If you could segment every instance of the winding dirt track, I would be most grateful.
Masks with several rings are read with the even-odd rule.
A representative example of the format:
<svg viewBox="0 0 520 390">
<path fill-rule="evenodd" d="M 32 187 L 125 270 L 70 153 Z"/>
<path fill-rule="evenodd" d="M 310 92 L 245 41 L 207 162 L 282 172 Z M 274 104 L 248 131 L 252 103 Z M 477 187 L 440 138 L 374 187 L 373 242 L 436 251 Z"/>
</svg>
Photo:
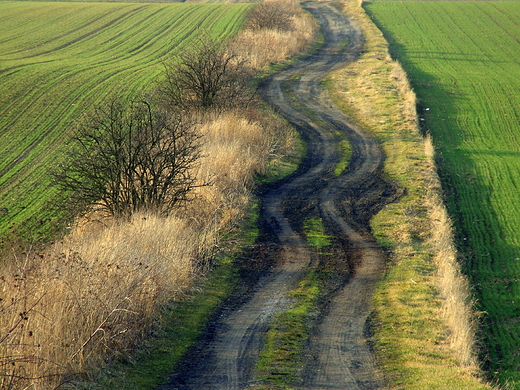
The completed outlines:
<svg viewBox="0 0 520 390">
<path fill-rule="evenodd" d="M 381 177 L 384 155 L 374 139 L 335 108 L 319 85 L 327 73 L 356 59 L 363 45 L 362 34 L 354 23 L 329 3 L 305 3 L 306 8 L 318 19 L 326 42 L 319 51 L 268 80 L 262 88 L 264 97 L 299 130 L 308 143 L 307 155 L 298 171 L 288 179 L 267 191 L 262 198 L 263 249 L 256 252 L 256 259 L 271 265 L 267 271 L 249 273 L 258 280 L 248 291 L 247 299 L 232 299 L 211 326 L 204 343 L 180 371 L 172 375 L 170 383 L 161 389 L 225 389 L 234 390 L 243 389 L 253 384 L 251 372 L 262 344 L 263 337 L 274 315 L 288 309 L 292 303 L 286 295 L 301 278 L 311 264 L 316 264 L 316 255 L 306 244 L 301 232 L 301 221 L 310 216 L 320 216 L 339 244 L 338 261 L 351 271 L 323 306 L 322 314 L 309 342 L 308 363 L 299 389 L 378 389 L 383 387 L 383 380 L 375 365 L 370 347 L 365 341 L 367 319 L 371 311 L 371 297 L 384 265 L 384 256 L 369 233 L 368 222 L 371 216 L 396 196 L 396 190 Z M 338 137 L 340 133 L 349 138 L 353 149 L 352 162 L 342 175 L 334 176 L 334 168 L 339 160 Z"/>
</svg>

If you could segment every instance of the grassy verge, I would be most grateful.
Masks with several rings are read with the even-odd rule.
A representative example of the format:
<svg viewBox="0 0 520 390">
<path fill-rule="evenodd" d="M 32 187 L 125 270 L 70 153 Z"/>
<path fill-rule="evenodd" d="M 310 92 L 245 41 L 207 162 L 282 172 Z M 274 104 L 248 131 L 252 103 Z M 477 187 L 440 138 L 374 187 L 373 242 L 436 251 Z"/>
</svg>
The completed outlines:
<svg viewBox="0 0 520 390">
<path fill-rule="evenodd" d="M 123 390 L 147 390 L 156 388 L 165 382 L 171 373 L 172 369 L 180 363 L 187 353 L 197 342 L 208 321 L 216 310 L 233 290 L 238 277 L 235 261 L 243 249 L 253 244 L 259 234 L 256 224 L 258 216 L 258 207 L 252 207 L 248 215 L 242 223 L 241 229 L 227 239 L 229 247 L 215 261 L 215 267 L 206 277 L 201 279 L 184 299 L 170 302 L 163 310 L 156 326 L 156 333 L 143 346 L 133 359 L 126 357 L 104 368 L 102 373 L 96 381 L 96 385 L 89 383 L 88 388 Z"/>
<path fill-rule="evenodd" d="M 430 133 L 436 147 L 438 164 L 447 206 L 455 228 L 458 254 L 464 272 L 470 279 L 481 316 L 479 336 L 482 340 L 480 358 L 488 376 L 513 388 L 520 388 L 520 341 L 518 337 L 520 330 L 519 314 L 520 284 L 519 250 L 520 200 L 515 194 L 520 184 L 520 162 L 518 158 L 520 122 L 520 94 L 512 92 L 520 89 L 520 43 L 517 39 L 520 33 L 520 27 L 511 21 L 520 19 L 520 2 L 442 2 L 430 3 L 431 7 L 422 2 L 376 2 L 367 3 L 367 11 L 388 39 L 392 55 L 402 63 L 408 74 L 419 101 L 418 109 L 422 128 Z"/>
<path fill-rule="evenodd" d="M 338 105 L 378 138 L 386 154 L 385 173 L 407 191 L 405 196 L 397 203 L 389 205 L 371 220 L 373 231 L 380 244 L 387 249 L 390 256 L 387 271 L 377 290 L 374 301 L 376 313 L 374 323 L 375 335 L 373 340 L 382 368 L 387 376 L 390 388 L 401 389 L 483 389 L 491 387 L 481 381 L 475 359 L 473 330 L 474 319 L 471 314 L 466 283 L 455 260 L 450 224 L 441 201 L 440 188 L 433 163 L 433 147 L 420 135 L 415 108 L 415 97 L 400 66 L 389 57 L 387 44 L 380 32 L 371 22 L 357 2 L 343 2 L 345 12 L 353 17 L 362 27 L 366 41 L 365 49 L 358 61 L 332 74 L 327 84 Z"/>
</svg>

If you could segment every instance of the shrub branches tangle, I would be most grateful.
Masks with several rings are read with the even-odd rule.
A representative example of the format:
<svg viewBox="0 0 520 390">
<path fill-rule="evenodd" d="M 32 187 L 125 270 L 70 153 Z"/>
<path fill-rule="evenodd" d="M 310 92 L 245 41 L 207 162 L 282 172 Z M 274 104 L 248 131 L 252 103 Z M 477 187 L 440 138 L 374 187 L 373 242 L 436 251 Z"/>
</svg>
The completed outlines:
<svg viewBox="0 0 520 390">
<path fill-rule="evenodd" d="M 128 216 L 135 212 L 149 209 L 164 215 L 182 202 L 189 200 L 189 192 L 197 186 L 193 170 L 201 154 L 200 136 L 193 128 L 192 124 L 180 115 L 162 110 L 146 100 L 126 103 L 112 99 L 106 105 L 98 107 L 78 125 L 71 140 L 72 145 L 68 152 L 69 162 L 63 166 L 57 177 L 62 188 L 70 191 L 72 200 L 79 205 L 99 205 L 115 216 Z"/>
<path fill-rule="evenodd" d="M 171 301 L 189 291 L 197 277 L 208 270 L 209 258 L 213 255 L 222 231 L 229 232 L 251 206 L 251 195 L 255 176 L 277 172 L 274 162 L 285 156 L 297 157 L 298 143 L 292 129 L 274 113 L 263 110 L 254 102 L 254 90 L 242 90 L 234 99 L 231 87 L 220 87 L 209 104 L 196 103 L 194 88 L 182 105 L 166 98 L 158 86 L 148 95 L 125 100 L 111 98 L 83 117 L 72 133 L 69 160 L 55 176 L 68 191 L 76 209 L 82 206 L 85 212 L 71 227 L 71 233 L 47 247 L 23 251 L 23 247 L 15 244 L 0 268 L 0 389 L 96 388 L 95 378 L 111 371 L 104 369 L 107 362 L 127 361 L 132 351 L 143 346 Z M 244 30 L 226 47 L 219 44 L 208 52 L 221 54 L 226 71 L 221 78 L 235 74 L 233 79 L 219 86 L 246 81 L 244 74 L 236 76 L 235 70 L 249 72 L 249 63 L 256 73 L 271 64 L 287 58 L 312 42 L 316 28 L 309 18 L 294 18 L 294 32 Z M 136 382 L 118 381 L 119 388 L 136 387 Z M 180 66 L 180 61 L 173 59 L 167 66 Z"/>
<path fill-rule="evenodd" d="M 220 111 L 248 105 L 254 97 L 254 89 L 249 88 L 252 72 L 245 59 L 241 58 L 225 47 L 217 43 L 206 35 L 203 35 L 191 48 L 177 55 L 168 62 L 164 62 L 163 81 L 158 87 L 158 91 L 168 106 L 177 107 L 185 111 L 192 111 L 196 109 Z"/>
</svg>

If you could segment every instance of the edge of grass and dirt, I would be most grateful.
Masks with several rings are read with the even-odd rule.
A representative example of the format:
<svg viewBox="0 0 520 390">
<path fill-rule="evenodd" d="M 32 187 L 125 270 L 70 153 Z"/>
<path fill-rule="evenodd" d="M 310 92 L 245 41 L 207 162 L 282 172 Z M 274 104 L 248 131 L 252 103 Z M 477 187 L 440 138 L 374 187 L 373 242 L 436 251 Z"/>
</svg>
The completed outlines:
<svg viewBox="0 0 520 390">
<path fill-rule="evenodd" d="M 337 105 L 375 135 L 386 153 L 385 173 L 406 192 L 399 202 L 388 205 L 370 221 L 373 233 L 388 255 L 387 268 L 374 297 L 374 313 L 372 323 L 373 336 L 368 340 L 373 346 L 390 388 L 409 389 L 489 389 L 493 387 L 484 381 L 476 357 L 475 325 L 478 319 L 473 307 L 466 278 L 461 273 L 454 248 L 451 224 L 442 200 L 442 193 L 434 162 L 434 149 L 428 136 L 421 134 L 417 118 L 415 96 L 399 63 L 390 57 L 387 43 L 381 33 L 366 14 L 360 2 L 352 0 L 342 3 L 344 12 L 358 22 L 364 32 L 365 47 L 358 61 L 331 74 L 326 84 Z"/>
<path fill-rule="evenodd" d="M 299 282 L 297 287 L 290 291 L 288 296 L 293 302 L 292 307 L 286 311 L 276 315 L 265 336 L 265 343 L 257 361 L 254 374 L 255 381 L 261 383 L 250 388 L 253 390 L 293 389 L 301 380 L 307 357 L 305 352 L 314 323 L 318 317 L 320 301 L 325 295 L 329 278 L 333 279 L 332 275 L 326 269 L 327 260 L 333 256 L 332 249 L 333 243 L 326 231 L 322 220 L 317 218 L 309 218 L 303 222 L 303 232 L 308 245 L 322 261 L 317 265 L 310 267 L 304 276 Z"/>
</svg>

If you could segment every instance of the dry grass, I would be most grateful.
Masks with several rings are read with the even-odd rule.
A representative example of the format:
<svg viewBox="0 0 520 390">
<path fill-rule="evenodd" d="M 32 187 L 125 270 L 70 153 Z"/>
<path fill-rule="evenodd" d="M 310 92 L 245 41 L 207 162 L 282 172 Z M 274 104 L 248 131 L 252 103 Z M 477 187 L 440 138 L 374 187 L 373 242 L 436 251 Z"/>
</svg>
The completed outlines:
<svg viewBox="0 0 520 390">
<path fill-rule="evenodd" d="M 2 331 L 2 370 L 0 378 L 1 388 L 24 388 L 31 384 L 35 388 L 48 388 L 61 383 L 64 372 L 68 378 L 83 375 L 99 365 L 107 355 L 127 353 L 149 331 L 158 304 L 188 288 L 197 269 L 197 262 L 210 247 L 213 232 L 209 228 L 201 234 L 183 220 L 176 218 L 163 219 L 150 215 L 135 215 L 132 220 L 124 223 L 112 221 L 103 227 L 82 229 L 81 233 L 74 233 L 45 252 L 27 254 L 21 258 L 16 257 L 4 265 L 2 271 L 2 301 L 0 323 Z"/>
<path fill-rule="evenodd" d="M 195 280 L 209 270 L 209 259 L 217 248 L 220 234 L 233 228 L 251 205 L 255 176 L 269 171 L 270 164 L 294 152 L 296 140 L 293 130 L 275 114 L 252 109 L 244 112 L 230 112 L 219 115 L 206 115 L 199 118 L 200 130 L 204 135 L 204 157 L 198 173 L 200 180 L 212 179 L 213 185 L 199 188 L 193 201 L 167 218 L 146 214 L 135 215 L 128 221 L 115 221 L 93 212 L 73 226 L 71 234 L 49 248 L 28 251 L 22 254 L 14 250 L 10 259 L 3 260 L 0 272 L 0 389 L 38 389 L 67 388 L 69 381 L 86 380 L 108 359 L 125 358 L 151 331 L 161 307 L 170 300 L 188 293 Z M 246 57 L 250 57 L 258 70 L 298 52 L 312 40 L 315 29 L 307 18 L 294 18 L 295 30 L 289 34 L 266 31 L 255 33 L 248 31 L 235 39 L 234 48 Z"/>
<path fill-rule="evenodd" d="M 357 20 L 363 29 L 366 42 L 365 49 L 359 61 L 333 74 L 329 85 L 334 86 L 334 95 L 340 105 L 368 129 L 372 131 L 380 141 L 387 157 L 385 165 L 385 172 L 406 191 L 406 195 L 397 203 L 389 205 L 372 220 L 373 231 L 380 243 L 389 249 L 391 261 L 384 279 L 380 285 L 375 300 L 377 313 L 376 346 L 383 366 L 392 381 L 392 388 L 407 389 L 441 388 L 460 389 L 483 389 L 489 387 L 478 378 L 479 371 L 475 356 L 475 320 L 467 282 L 461 273 L 454 247 L 450 221 L 442 201 L 442 192 L 435 168 L 431 140 L 422 136 L 419 129 L 416 112 L 416 100 L 402 67 L 390 58 L 385 40 L 380 32 L 371 22 L 357 2 L 349 1 L 344 3 L 346 12 Z"/>
<path fill-rule="evenodd" d="M 82 220 L 65 239 L 44 252 L 14 258 L 1 268 L 0 326 L 2 338 L 0 388 L 23 388 L 31 384 L 36 388 L 49 388 L 50 383 L 57 384 L 65 378 L 84 376 L 101 365 L 103 359 L 127 353 L 147 335 L 161 306 L 169 300 L 188 291 L 194 279 L 208 270 L 208 260 L 218 241 L 219 233 L 231 229 L 251 205 L 251 193 L 255 175 L 265 173 L 270 156 L 281 152 L 280 147 L 290 147 L 291 142 L 279 143 L 280 136 L 287 133 L 286 125 L 274 116 L 264 115 L 261 122 L 233 113 L 206 119 L 200 130 L 205 134 L 205 156 L 199 172 L 201 179 L 211 178 L 214 185 L 200 188 L 194 201 L 167 219 L 152 215 L 134 215 L 130 221 L 116 221 L 91 215 L 90 221 Z"/>
<path fill-rule="evenodd" d="M 317 30 L 317 25 L 314 19 L 308 15 L 300 15 L 292 17 L 293 31 L 282 31 L 270 29 L 252 30 L 244 30 L 236 37 L 230 43 L 232 47 L 237 47 L 236 51 L 240 53 L 241 56 L 245 57 L 254 70 L 259 71 L 263 70 L 269 65 L 280 62 L 302 51 L 306 48 L 314 41 Z"/>
<path fill-rule="evenodd" d="M 442 296 L 443 316 L 450 331 L 450 346 L 455 353 L 462 365 L 469 367 L 478 367 L 475 347 L 476 323 L 476 313 L 472 310 L 473 306 L 468 280 L 462 273 L 459 264 L 455 247 L 451 221 L 442 200 L 442 190 L 440 186 L 440 180 L 435 171 L 432 170 L 428 188 L 428 193 L 425 200 L 428 207 L 432 233 L 430 243 L 434 255 L 433 259 L 436 265 L 436 273 L 437 277 L 436 284 Z M 431 139 L 428 135 L 425 139 L 425 149 L 427 158 L 432 165 L 434 162 L 434 147 Z"/>
</svg>

